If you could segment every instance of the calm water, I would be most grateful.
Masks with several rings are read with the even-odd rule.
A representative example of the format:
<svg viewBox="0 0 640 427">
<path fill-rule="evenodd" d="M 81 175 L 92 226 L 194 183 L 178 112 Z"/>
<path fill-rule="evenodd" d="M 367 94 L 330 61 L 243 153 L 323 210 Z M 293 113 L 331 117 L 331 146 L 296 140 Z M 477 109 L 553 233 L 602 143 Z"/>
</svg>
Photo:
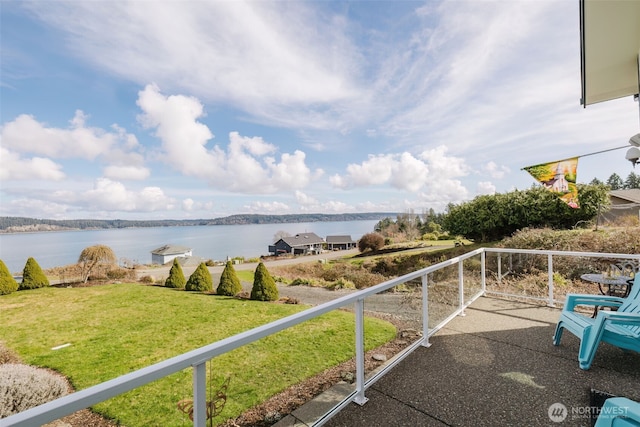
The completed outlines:
<svg viewBox="0 0 640 427">
<path fill-rule="evenodd" d="M 120 260 L 126 260 L 142 264 L 151 264 L 151 251 L 166 244 L 172 244 L 193 248 L 193 255 L 206 259 L 223 260 L 228 256 L 255 257 L 268 254 L 268 246 L 274 243 L 274 236 L 281 230 L 293 235 L 305 232 L 312 232 L 325 239 L 327 235 L 351 235 L 353 240 L 357 240 L 363 235 L 373 231 L 377 220 L 363 221 L 324 222 L 277 224 L 214 226 L 168 227 L 57 232 L 0 234 L 0 258 L 7 266 L 12 273 L 21 272 L 29 256 L 33 257 L 43 269 L 75 263 L 83 249 L 90 246 L 101 244 L 109 246 Z"/>
</svg>

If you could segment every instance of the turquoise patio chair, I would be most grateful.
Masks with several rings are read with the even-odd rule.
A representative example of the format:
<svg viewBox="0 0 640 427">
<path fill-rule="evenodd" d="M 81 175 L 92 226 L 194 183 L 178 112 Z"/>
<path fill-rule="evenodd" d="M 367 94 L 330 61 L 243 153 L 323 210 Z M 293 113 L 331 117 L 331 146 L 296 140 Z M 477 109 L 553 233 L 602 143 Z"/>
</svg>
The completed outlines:
<svg viewBox="0 0 640 427">
<path fill-rule="evenodd" d="M 595 427 L 640 427 L 640 403 L 631 400 L 623 397 L 615 397 L 606 400 L 600 411 Z"/>
<path fill-rule="evenodd" d="M 563 330 L 566 329 L 581 339 L 578 357 L 580 368 L 586 370 L 590 368 L 600 342 L 606 342 L 622 349 L 640 352 L 640 273 L 635 278 L 630 293 L 626 298 L 612 296 L 598 295 L 568 294 L 554 335 L 553 344 L 557 346 L 560 342 Z M 610 307 L 618 311 L 611 311 L 599 310 L 595 318 L 589 317 L 573 311 L 579 305 L 602 307 Z"/>
</svg>

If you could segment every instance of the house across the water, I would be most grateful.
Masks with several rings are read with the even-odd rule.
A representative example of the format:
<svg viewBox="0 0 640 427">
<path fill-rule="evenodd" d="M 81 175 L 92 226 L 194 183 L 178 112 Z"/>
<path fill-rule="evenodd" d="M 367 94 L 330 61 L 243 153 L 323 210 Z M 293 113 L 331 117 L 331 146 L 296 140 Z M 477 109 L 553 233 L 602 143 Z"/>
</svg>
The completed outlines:
<svg viewBox="0 0 640 427">
<path fill-rule="evenodd" d="M 269 252 L 275 255 L 291 254 L 296 255 L 317 254 L 322 252 L 325 242 L 322 238 L 314 233 L 300 233 L 293 236 L 282 237 L 272 245 L 269 245 Z"/>
<path fill-rule="evenodd" d="M 192 257 L 192 249 L 187 247 L 176 245 L 165 245 L 151 251 L 152 259 L 152 264 L 158 264 L 163 265 L 169 262 L 173 261 L 174 258 L 183 257 Z"/>
<path fill-rule="evenodd" d="M 352 240 L 351 235 L 337 235 L 333 236 L 327 236 L 326 239 L 327 250 L 345 250 L 352 249 L 356 248 L 356 242 Z"/>
</svg>

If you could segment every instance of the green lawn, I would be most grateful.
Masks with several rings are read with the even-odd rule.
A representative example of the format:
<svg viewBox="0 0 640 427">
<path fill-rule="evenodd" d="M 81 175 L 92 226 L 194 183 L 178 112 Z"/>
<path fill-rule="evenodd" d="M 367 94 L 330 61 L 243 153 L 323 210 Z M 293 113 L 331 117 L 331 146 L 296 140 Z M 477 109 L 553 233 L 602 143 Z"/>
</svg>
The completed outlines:
<svg viewBox="0 0 640 427">
<path fill-rule="evenodd" d="M 239 280 L 242 281 L 252 284 L 254 280 L 254 272 L 252 269 L 251 271 L 247 270 L 236 270 L 236 274 Z"/>
<path fill-rule="evenodd" d="M 68 376 L 76 389 L 82 389 L 303 310 L 306 306 L 258 302 L 135 284 L 119 284 L 80 288 L 46 288 L 18 292 L 0 297 L 0 336 L 7 346 L 19 354 L 25 363 L 52 368 Z M 212 369 L 207 370 L 216 385 L 231 377 L 227 403 L 218 421 L 235 416 L 291 385 L 354 356 L 354 322 L 352 314 L 340 311 L 331 313 L 214 359 Z M 128 426 L 192 426 L 187 416 L 177 410 L 178 401 L 192 397 L 192 370 L 188 369 L 98 405 L 93 409 Z M 366 349 L 373 348 L 393 338 L 396 334 L 393 325 L 377 319 L 366 318 Z M 71 346 L 55 350 L 51 348 L 67 343 Z"/>
</svg>

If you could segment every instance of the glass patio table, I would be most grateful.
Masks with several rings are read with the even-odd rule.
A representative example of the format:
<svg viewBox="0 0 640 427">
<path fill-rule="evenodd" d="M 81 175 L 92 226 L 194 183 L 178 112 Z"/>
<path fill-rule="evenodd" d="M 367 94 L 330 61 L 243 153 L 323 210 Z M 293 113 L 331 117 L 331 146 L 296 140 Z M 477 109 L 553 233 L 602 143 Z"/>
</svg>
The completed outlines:
<svg viewBox="0 0 640 427">
<path fill-rule="evenodd" d="M 633 281 L 632 277 L 628 276 L 616 276 L 610 277 L 603 274 L 583 274 L 580 279 L 587 281 L 597 283 L 601 294 L 606 295 L 622 297 L 628 297 Z M 602 287 L 607 286 L 606 290 Z"/>
</svg>

